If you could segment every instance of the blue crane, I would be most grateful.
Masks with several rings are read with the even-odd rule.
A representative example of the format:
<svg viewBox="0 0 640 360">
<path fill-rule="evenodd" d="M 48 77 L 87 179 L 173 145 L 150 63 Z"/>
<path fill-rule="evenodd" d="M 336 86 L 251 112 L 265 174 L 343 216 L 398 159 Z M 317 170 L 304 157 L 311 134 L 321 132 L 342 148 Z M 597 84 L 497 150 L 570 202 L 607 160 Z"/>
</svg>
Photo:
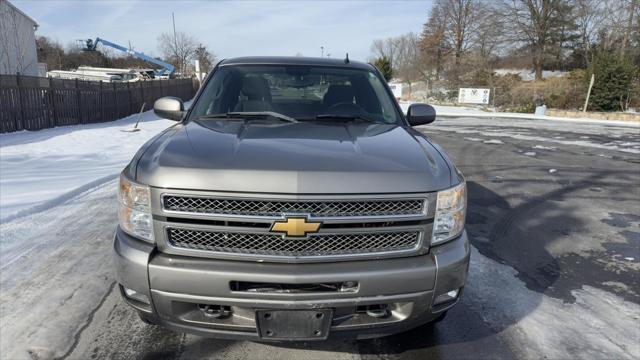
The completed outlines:
<svg viewBox="0 0 640 360">
<path fill-rule="evenodd" d="M 86 45 L 84 50 L 89 51 L 95 51 L 98 44 L 101 43 L 106 46 L 125 52 L 130 55 L 157 65 L 163 68 L 162 70 L 156 70 L 156 75 L 161 76 L 171 76 L 175 71 L 175 67 L 170 64 L 147 55 L 141 52 L 137 52 L 133 50 L 98 37 L 94 40 L 90 39 L 86 40 Z"/>
</svg>

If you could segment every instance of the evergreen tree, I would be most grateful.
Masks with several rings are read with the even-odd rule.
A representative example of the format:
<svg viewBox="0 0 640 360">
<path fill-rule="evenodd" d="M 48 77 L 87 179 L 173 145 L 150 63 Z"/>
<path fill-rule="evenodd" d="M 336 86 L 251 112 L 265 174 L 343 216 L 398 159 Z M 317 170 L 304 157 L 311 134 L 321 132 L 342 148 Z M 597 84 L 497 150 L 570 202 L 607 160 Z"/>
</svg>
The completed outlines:
<svg viewBox="0 0 640 360">
<path fill-rule="evenodd" d="M 634 80 L 637 81 L 637 69 L 629 59 L 610 52 L 602 52 L 597 55 L 588 72 L 585 80 L 589 81 L 591 74 L 594 74 L 595 80 L 589 101 L 589 109 L 599 111 L 624 111 L 628 100 L 631 95 L 631 91 Z"/>
<path fill-rule="evenodd" d="M 387 82 L 391 80 L 393 76 L 392 64 L 389 58 L 385 56 L 381 56 L 383 57 L 376 58 L 373 63 L 372 65 L 373 65 L 380 71 Z"/>
</svg>

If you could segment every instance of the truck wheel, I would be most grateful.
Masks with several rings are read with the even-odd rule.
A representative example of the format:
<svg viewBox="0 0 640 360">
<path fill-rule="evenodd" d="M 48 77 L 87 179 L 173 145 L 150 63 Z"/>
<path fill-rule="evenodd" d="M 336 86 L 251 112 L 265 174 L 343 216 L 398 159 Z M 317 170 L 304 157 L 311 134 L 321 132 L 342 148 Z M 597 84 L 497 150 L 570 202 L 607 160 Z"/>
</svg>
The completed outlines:
<svg viewBox="0 0 640 360">
<path fill-rule="evenodd" d="M 157 324 L 152 317 L 147 314 L 140 312 L 138 312 L 138 316 L 142 322 L 148 325 L 157 325 Z"/>
</svg>

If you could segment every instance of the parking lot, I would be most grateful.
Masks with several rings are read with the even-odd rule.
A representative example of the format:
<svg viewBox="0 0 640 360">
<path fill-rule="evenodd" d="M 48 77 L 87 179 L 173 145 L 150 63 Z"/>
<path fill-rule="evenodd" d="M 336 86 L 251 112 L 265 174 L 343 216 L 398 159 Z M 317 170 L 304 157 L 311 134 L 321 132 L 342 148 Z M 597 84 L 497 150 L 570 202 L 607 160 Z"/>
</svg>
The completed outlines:
<svg viewBox="0 0 640 360">
<path fill-rule="evenodd" d="M 205 339 L 143 324 L 132 310 L 121 301 L 112 274 L 110 251 L 116 218 L 115 181 L 106 182 L 45 211 L 12 220 L 2 225 L 3 237 L 27 242 L 38 238 L 37 245 L 12 260 L 4 259 L 0 276 L 2 323 L 1 347 L 4 358 L 61 359 L 117 358 L 230 359 L 327 359 L 360 358 L 368 359 L 539 358 L 564 359 L 572 358 L 631 359 L 640 358 L 640 194 L 640 128 L 569 122 L 465 118 L 440 120 L 419 129 L 444 148 L 467 178 L 469 199 L 467 228 L 473 247 L 468 283 L 461 301 L 442 322 L 386 338 L 361 341 L 332 340 L 319 343 L 281 343 L 269 344 Z"/>
</svg>

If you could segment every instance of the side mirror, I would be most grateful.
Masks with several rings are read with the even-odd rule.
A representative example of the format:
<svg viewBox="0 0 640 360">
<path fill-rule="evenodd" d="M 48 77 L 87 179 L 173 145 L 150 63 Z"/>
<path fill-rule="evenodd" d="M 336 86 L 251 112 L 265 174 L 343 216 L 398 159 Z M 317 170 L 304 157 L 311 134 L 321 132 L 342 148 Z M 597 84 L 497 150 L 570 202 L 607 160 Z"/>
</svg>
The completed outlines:
<svg viewBox="0 0 640 360">
<path fill-rule="evenodd" d="M 155 101 L 154 106 L 154 113 L 160 117 L 171 120 L 180 121 L 185 114 L 184 105 L 181 99 L 174 97 L 169 97 L 163 97 Z"/>
<path fill-rule="evenodd" d="M 436 113 L 435 109 L 431 106 L 426 104 L 417 103 L 410 105 L 407 111 L 407 120 L 411 126 L 415 126 L 427 124 L 432 123 L 436 118 Z"/>
</svg>

